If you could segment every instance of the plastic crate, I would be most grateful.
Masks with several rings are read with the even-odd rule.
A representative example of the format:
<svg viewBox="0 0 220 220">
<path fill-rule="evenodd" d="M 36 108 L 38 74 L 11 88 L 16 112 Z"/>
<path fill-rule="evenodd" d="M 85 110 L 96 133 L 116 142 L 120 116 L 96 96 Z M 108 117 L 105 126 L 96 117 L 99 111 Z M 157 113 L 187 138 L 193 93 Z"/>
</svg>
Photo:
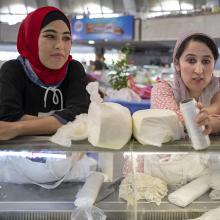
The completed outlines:
<svg viewBox="0 0 220 220">
<path fill-rule="evenodd" d="M 105 101 L 108 102 L 114 102 L 122 105 L 122 106 L 126 107 L 130 110 L 131 114 L 132 114 L 137 111 L 139 110 L 148 109 L 150 108 L 150 101 L 149 99 L 145 100 L 140 101 L 142 102 L 136 102 L 138 101 L 134 102 L 135 101 L 131 102 L 125 101 L 117 99 L 105 98 Z"/>
</svg>

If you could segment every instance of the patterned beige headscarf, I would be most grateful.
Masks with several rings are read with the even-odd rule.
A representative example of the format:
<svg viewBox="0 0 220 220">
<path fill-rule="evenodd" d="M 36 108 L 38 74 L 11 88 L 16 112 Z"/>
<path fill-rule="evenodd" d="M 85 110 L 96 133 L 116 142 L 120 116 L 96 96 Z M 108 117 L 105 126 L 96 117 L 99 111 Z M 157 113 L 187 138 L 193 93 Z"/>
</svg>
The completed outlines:
<svg viewBox="0 0 220 220">
<path fill-rule="evenodd" d="M 182 101 L 188 98 L 190 98 L 190 96 L 189 92 L 181 78 L 180 73 L 176 70 L 175 63 L 175 58 L 178 51 L 183 42 L 189 38 L 195 35 L 197 36 L 199 35 L 204 36 L 208 38 L 213 42 L 216 47 L 216 51 L 218 54 L 218 49 L 213 39 L 209 36 L 205 34 L 196 32 L 191 33 L 193 32 L 186 34 L 177 40 L 176 43 L 173 54 L 173 61 L 175 69 L 174 77 L 174 81 L 171 83 L 170 84 L 172 88 L 175 98 L 178 104 Z M 200 101 L 206 106 L 208 106 L 210 103 L 212 97 L 219 91 L 220 91 L 220 87 L 219 78 L 212 76 L 212 78 L 210 82 L 206 88 L 203 91 L 200 97 L 199 96 L 199 101 Z"/>
</svg>

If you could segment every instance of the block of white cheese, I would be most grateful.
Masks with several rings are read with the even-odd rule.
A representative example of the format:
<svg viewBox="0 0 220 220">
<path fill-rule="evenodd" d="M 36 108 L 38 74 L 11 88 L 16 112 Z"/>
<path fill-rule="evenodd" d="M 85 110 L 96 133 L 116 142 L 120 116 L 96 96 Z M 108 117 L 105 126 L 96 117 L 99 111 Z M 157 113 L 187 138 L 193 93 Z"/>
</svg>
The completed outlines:
<svg viewBox="0 0 220 220">
<path fill-rule="evenodd" d="M 89 107 L 88 116 L 88 140 L 93 146 L 100 147 L 115 149 L 119 149 L 125 145 L 130 139 L 132 134 L 132 120 L 131 115 L 128 109 L 119 104 L 110 102 L 98 103 L 92 102 Z"/>
<path fill-rule="evenodd" d="M 177 140 L 184 136 L 183 127 L 178 120 L 176 113 L 170 110 L 162 109 L 148 109 L 144 110 L 141 110 L 136 112 L 132 115 L 133 121 L 133 133 L 135 137 L 138 141 L 139 142 L 144 145 L 152 145 L 159 146 L 159 147 L 164 143 L 174 140 Z"/>
<path fill-rule="evenodd" d="M 169 202 L 181 207 L 185 207 L 198 198 L 208 191 L 210 189 L 209 182 L 210 177 L 207 173 L 207 175 L 201 176 L 187 184 L 173 192 L 169 194 L 168 198 Z"/>
</svg>

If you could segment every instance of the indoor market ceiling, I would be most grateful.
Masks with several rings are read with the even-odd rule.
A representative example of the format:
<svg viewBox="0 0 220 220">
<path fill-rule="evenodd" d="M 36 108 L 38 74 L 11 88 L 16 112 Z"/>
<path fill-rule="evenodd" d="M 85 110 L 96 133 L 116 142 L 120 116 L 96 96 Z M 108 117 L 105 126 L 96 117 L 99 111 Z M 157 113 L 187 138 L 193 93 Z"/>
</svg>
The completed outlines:
<svg viewBox="0 0 220 220">
<path fill-rule="evenodd" d="M 171 13 L 186 13 L 191 11 L 195 11 L 199 9 L 204 5 L 220 5 L 220 0 L 0 0 L 0 22 L 6 22 L 12 24 L 20 21 L 29 12 L 37 8 L 42 6 L 49 5 L 57 7 L 64 11 L 68 16 L 84 15 L 97 16 L 119 14 L 130 14 L 143 19 L 150 17 L 161 15 L 165 15 Z"/>
<path fill-rule="evenodd" d="M 220 6 L 220 0 L 0 0 L 0 22 L 7 23 L 11 25 L 15 24 L 21 21 L 26 15 L 26 14 L 39 7 L 48 5 L 57 7 L 64 11 L 66 15 L 71 16 L 92 16 L 96 17 L 109 16 L 111 17 L 118 14 L 118 15 L 127 14 L 133 15 L 137 18 L 145 19 L 150 18 L 155 16 L 174 15 L 190 13 L 196 12 L 196 11 L 201 9 L 204 6 Z M 150 47 L 161 47 L 162 42 L 158 43 L 142 42 L 143 43 L 138 42 L 136 46 L 141 48 Z M 163 45 L 164 48 L 170 48 L 174 42 L 164 42 Z M 115 43 L 114 47 L 122 45 Z M 111 48 L 112 44 L 108 43 Z M 100 44 L 104 44 L 101 41 Z"/>
</svg>

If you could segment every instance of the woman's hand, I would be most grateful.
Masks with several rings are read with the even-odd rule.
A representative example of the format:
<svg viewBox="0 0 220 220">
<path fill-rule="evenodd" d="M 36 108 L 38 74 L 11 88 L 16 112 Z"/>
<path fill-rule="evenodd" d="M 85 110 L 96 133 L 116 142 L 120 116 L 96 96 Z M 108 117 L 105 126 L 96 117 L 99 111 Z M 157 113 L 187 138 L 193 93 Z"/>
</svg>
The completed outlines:
<svg viewBox="0 0 220 220">
<path fill-rule="evenodd" d="M 204 126 L 204 130 L 203 133 L 207 135 L 211 133 L 212 132 L 212 128 L 210 116 L 208 112 L 205 107 L 201 104 L 203 103 L 198 102 L 197 105 L 197 106 L 200 111 L 197 115 L 195 120 L 197 125 L 200 126 L 198 127 Z"/>
<path fill-rule="evenodd" d="M 38 116 L 28 115 L 23 115 L 20 119 L 19 121 L 23 121 L 30 120 L 39 119 L 39 117 Z"/>
<path fill-rule="evenodd" d="M 17 125 L 19 124 L 16 122 L 10 122 L 0 121 L 0 140 L 8 140 L 13 138 L 17 136 L 18 136 L 18 130 L 19 132 Z"/>
<path fill-rule="evenodd" d="M 54 134 L 57 130 L 59 128 L 63 125 L 60 121 L 53 116 L 44 117 L 40 117 L 28 116 L 27 114 L 27 117 L 25 117 L 15 122 L 8 122 L 0 121 L 0 140 L 8 140 L 13 138 L 17 136 L 36 135 L 49 135 Z"/>
</svg>

